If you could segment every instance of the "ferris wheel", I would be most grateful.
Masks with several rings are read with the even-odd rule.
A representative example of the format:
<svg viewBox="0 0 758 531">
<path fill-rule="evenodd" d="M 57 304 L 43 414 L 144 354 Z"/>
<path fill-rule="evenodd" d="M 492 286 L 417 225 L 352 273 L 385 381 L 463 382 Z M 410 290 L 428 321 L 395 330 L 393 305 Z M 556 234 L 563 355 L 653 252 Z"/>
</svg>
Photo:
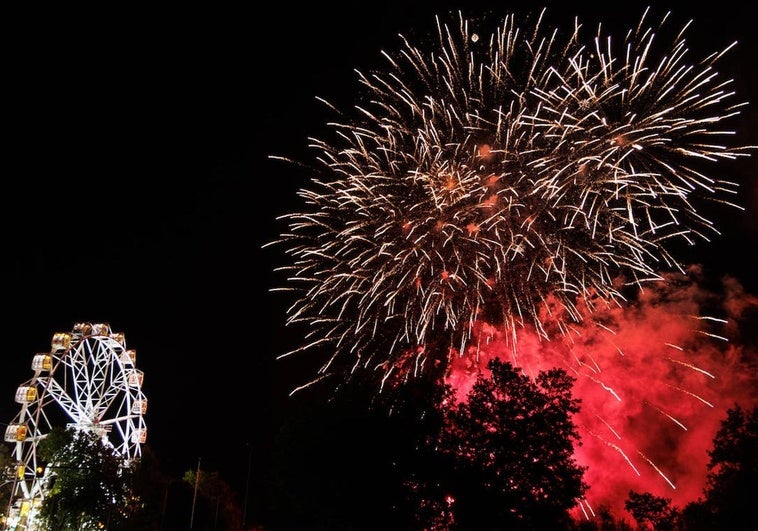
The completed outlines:
<svg viewBox="0 0 758 531">
<path fill-rule="evenodd" d="M 56 427 L 69 428 L 96 433 L 127 462 L 141 458 L 141 446 L 146 440 L 147 433 L 144 418 L 147 408 L 147 400 L 142 390 L 143 372 L 137 369 L 135 350 L 126 348 L 124 334 L 112 332 L 110 325 L 105 323 L 76 323 L 71 332 L 56 332 L 52 338 L 50 352 L 33 355 L 31 366 L 34 375 L 16 389 L 15 401 L 20 407 L 19 412 L 6 427 L 4 441 L 12 445 L 12 466 L 10 472 L 14 486 L 11 496 L 11 507 L 7 521 L 31 521 L 36 508 L 45 497 L 49 478 L 47 469 L 36 453 L 38 444 Z"/>
</svg>

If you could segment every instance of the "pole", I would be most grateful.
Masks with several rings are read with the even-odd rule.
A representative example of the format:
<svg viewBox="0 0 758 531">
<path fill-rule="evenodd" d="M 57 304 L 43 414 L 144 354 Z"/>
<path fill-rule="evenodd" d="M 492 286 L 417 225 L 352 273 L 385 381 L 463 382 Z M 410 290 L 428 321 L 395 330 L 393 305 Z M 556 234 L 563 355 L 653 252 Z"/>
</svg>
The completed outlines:
<svg viewBox="0 0 758 531">
<path fill-rule="evenodd" d="M 249 446 L 248 459 L 247 474 L 245 492 L 245 496 L 243 505 L 243 509 L 242 530 L 244 531 L 246 529 L 247 519 L 247 508 L 249 493 L 250 473 L 251 469 L 252 455 L 252 446 L 251 442 L 246 444 Z"/>
<path fill-rule="evenodd" d="M 201 460 L 199 456 L 196 475 L 196 479 L 194 489 L 192 508 L 192 510 L 189 529 L 191 530 L 193 527 L 196 500 L 197 496 L 198 486 L 200 474 L 200 462 Z"/>
<path fill-rule="evenodd" d="M 168 482 L 165 488 L 163 501 L 162 506 L 161 514 L 160 527 L 159 526 L 160 531 L 163 531 L 164 527 L 165 517 L 167 505 L 167 501 L 169 486 Z"/>
<path fill-rule="evenodd" d="M 14 466 L 14 478 L 12 482 L 12 486 L 9 495 L 9 499 L 5 517 L 5 521 L 2 529 L 5 530 L 9 529 L 8 518 L 9 520 L 11 510 L 14 504 L 16 496 L 16 490 L 18 482 L 18 471 L 16 467 L 18 467 L 18 461 Z M 8 483 L 4 483 L 3 486 L 6 484 Z"/>
</svg>

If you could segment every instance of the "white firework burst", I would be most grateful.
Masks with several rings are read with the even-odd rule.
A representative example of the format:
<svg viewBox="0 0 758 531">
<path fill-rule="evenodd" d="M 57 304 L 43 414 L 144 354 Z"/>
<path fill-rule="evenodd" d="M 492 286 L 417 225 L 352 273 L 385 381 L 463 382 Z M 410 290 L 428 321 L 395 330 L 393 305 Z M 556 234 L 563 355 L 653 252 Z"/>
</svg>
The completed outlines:
<svg viewBox="0 0 758 531">
<path fill-rule="evenodd" d="M 385 53 L 388 69 L 357 75 L 367 97 L 357 102 L 351 118 L 330 125 L 335 139 L 312 141 L 321 166 L 309 189 L 302 190 L 303 210 L 282 217 L 289 227 L 275 243 L 284 245 L 291 258 L 286 289 L 297 290 L 297 298 L 288 313 L 288 324 L 304 323 L 309 331 L 303 350 L 320 344 L 331 352 L 321 371 L 381 367 L 387 374 L 401 364 L 416 372 L 431 357 L 443 364 L 450 349 L 462 351 L 478 318 L 501 324 L 515 340 L 518 327 L 531 326 L 544 338 L 563 333 L 571 322 L 583 319 L 577 304 L 623 303 L 625 287 L 660 279 L 661 270 L 683 270 L 675 251 L 680 244 L 690 245 L 718 233 L 714 224 L 697 211 L 701 200 L 731 204 L 739 185 L 709 176 L 718 161 L 748 155 L 752 147 L 729 144 L 733 134 L 725 125 L 744 105 L 713 66 L 729 48 L 694 61 L 684 39 L 686 26 L 665 46 L 659 48 L 657 26 L 647 25 L 648 12 L 618 43 L 600 30 L 584 41 L 577 21 L 568 33 L 545 27 L 542 13 L 525 31 L 510 14 L 490 32 L 460 14 L 448 24 L 438 18 L 434 46 L 418 47 L 404 37 L 396 53 Z"/>
</svg>

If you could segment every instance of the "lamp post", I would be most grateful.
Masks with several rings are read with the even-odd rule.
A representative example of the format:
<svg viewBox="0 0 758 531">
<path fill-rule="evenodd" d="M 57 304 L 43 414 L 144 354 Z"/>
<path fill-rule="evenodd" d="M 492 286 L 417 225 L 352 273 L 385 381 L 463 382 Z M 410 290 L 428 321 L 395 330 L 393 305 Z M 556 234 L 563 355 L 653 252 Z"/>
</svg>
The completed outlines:
<svg viewBox="0 0 758 531">
<path fill-rule="evenodd" d="M 245 443 L 249 448 L 248 455 L 247 472 L 245 492 L 244 500 L 243 505 L 243 509 L 242 530 L 244 531 L 246 529 L 247 519 L 247 508 L 249 493 L 250 476 L 251 472 L 252 456 L 252 451 L 253 447 L 251 443 Z"/>
<path fill-rule="evenodd" d="M 195 480 L 194 492 L 193 496 L 192 509 L 189 528 L 191 531 L 193 527 L 194 518 L 198 487 L 200 475 L 200 467 L 201 459 L 199 456 L 198 461 L 197 470 Z"/>
</svg>

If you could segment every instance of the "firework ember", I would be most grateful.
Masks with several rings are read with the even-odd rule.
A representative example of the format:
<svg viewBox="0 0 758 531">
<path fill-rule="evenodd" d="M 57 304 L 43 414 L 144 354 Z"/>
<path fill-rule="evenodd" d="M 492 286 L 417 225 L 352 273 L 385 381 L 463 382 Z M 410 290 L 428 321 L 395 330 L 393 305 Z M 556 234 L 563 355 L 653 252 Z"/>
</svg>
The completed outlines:
<svg viewBox="0 0 758 531">
<path fill-rule="evenodd" d="M 701 199 L 729 203 L 738 186 L 706 174 L 712 162 L 747 155 L 747 147 L 726 145 L 731 133 L 721 123 L 740 112 L 729 83 L 712 68 L 723 52 L 692 60 L 681 31 L 669 47 L 659 51 L 656 34 L 643 18 L 618 44 L 600 31 L 585 42 L 577 23 L 563 40 L 561 31 L 544 30 L 539 19 L 524 31 L 510 15 L 490 33 L 477 32 L 474 22 L 460 17 L 454 26 L 438 22 L 437 46 L 424 51 L 405 40 L 396 54 L 385 53 L 389 69 L 358 77 L 368 96 L 357 105 L 354 121 L 332 124 L 336 142 L 313 141 L 324 170 L 301 195 L 307 209 L 284 217 L 290 228 L 281 238 L 292 258 L 290 288 L 300 290 L 287 322 L 307 324 L 313 345 L 327 346 L 334 353 L 322 369 L 325 374 L 341 359 L 348 367 L 393 370 L 397 357 L 411 349 L 419 352 L 414 371 L 447 349 L 429 348 L 442 342 L 464 350 L 479 318 L 498 325 L 515 339 L 517 330 L 528 324 L 541 337 L 567 333 L 570 323 L 583 320 L 576 300 L 624 301 L 624 286 L 616 280 L 624 276 L 633 287 L 660 278 L 660 270 L 683 269 L 673 251 L 677 244 L 706 239 L 717 229 L 695 209 Z M 550 307 L 561 316 L 550 331 L 543 317 Z"/>
</svg>

